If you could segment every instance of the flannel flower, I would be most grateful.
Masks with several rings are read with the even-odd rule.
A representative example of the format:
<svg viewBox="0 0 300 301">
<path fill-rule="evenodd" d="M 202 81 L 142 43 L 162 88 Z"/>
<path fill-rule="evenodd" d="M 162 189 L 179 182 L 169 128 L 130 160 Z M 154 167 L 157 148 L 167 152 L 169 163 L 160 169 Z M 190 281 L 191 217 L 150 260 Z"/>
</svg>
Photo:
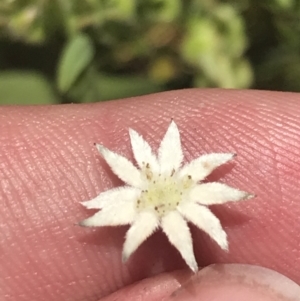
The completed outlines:
<svg viewBox="0 0 300 301">
<path fill-rule="evenodd" d="M 231 201 L 237 201 L 251 198 L 255 195 L 215 182 L 201 183 L 214 169 L 232 159 L 235 155 L 231 153 L 214 153 L 202 155 L 182 167 L 183 156 L 180 139 L 180 135 L 176 124 L 172 121 L 159 147 L 158 156 L 154 155 L 148 143 L 135 131 L 130 128 L 129 133 L 133 152 L 138 168 L 124 157 L 98 144 L 96 147 L 112 170 L 127 185 L 106 191 L 93 199 L 82 203 L 86 208 L 100 210 L 92 216 L 80 222 L 81 226 L 91 227 L 102 226 L 114 226 L 130 224 L 123 248 L 123 261 L 127 260 L 136 249 L 155 231 L 161 227 L 171 243 L 179 252 L 192 271 L 196 272 L 198 268 L 194 254 L 191 234 L 187 222 L 189 221 L 205 232 L 224 250 L 228 250 L 227 236 L 221 225 L 219 220 L 207 207 L 208 205 L 221 204 Z"/>
</svg>

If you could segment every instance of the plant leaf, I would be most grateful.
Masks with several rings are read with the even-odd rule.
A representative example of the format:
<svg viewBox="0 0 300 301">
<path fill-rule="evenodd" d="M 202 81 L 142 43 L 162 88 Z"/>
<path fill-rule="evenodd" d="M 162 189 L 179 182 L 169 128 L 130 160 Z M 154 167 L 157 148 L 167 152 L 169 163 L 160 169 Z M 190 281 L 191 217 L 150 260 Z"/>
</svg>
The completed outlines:
<svg viewBox="0 0 300 301">
<path fill-rule="evenodd" d="M 42 75 L 36 73 L 30 72 L 7 72 L 9 71 L 0 73 L 0 105 L 16 105 L 51 104 L 58 103 L 59 99 L 57 99 L 55 93 L 50 85 Z"/>
<path fill-rule="evenodd" d="M 88 67 L 92 60 L 94 55 L 94 49 L 92 43 L 90 39 L 87 35 L 82 34 L 78 34 L 68 42 L 63 51 L 62 56 L 59 63 L 57 81 L 58 88 L 61 93 L 66 93 L 71 87 L 75 82 L 84 70 Z"/>
<path fill-rule="evenodd" d="M 157 82 L 146 77 L 135 75 L 136 76 L 131 75 L 121 76 L 102 73 L 98 75 L 98 88 L 100 92 L 101 98 L 102 101 L 137 96 L 158 92 L 163 90 L 162 86 Z"/>
</svg>

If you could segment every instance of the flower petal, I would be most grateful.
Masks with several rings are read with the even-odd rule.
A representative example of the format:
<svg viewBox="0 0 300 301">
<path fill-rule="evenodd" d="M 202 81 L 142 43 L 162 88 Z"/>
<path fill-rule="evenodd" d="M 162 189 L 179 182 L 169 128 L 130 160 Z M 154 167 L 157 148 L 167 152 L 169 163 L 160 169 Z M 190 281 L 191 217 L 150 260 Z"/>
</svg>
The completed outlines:
<svg viewBox="0 0 300 301">
<path fill-rule="evenodd" d="M 126 201 L 130 201 L 137 200 L 141 192 L 140 189 L 139 189 L 132 187 L 124 186 L 126 187 L 120 187 L 106 191 L 102 193 L 93 199 L 86 201 L 80 203 L 88 209 L 102 209 L 107 206 L 112 205 L 110 204 L 119 200 Z"/>
<path fill-rule="evenodd" d="M 189 228 L 186 222 L 180 214 L 176 211 L 169 212 L 169 214 L 162 218 L 161 226 L 163 230 L 166 234 L 169 240 L 177 249 L 187 264 L 193 272 L 197 272 L 198 268 L 197 263 L 195 259 L 193 249 L 192 240 Z"/>
<path fill-rule="evenodd" d="M 103 209 L 92 216 L 84 220 L 79 223 L 80 226 L 90 227 L 103 226 L 111 226 L 124 225 L 132 223 L 135 219 L 136 215 L 136 205 L 135 200 L 130 201 L 128 200 L 119 200 L 111 203 L 107 206 L 103 208 Z"/>
<path fill-rule="evenodd" d="M 123 248 L 123 252 L 122 256 L 123 262 L 127 261 L 127 260 L 131 255 L 140 245 L 144 241 L 159 227 L 159 220 L 153 212 L 148 212 L 144 211 L 144 212 L 139 213 L 136 219 L 128 231 L 126 235 L 126 239 Z"/>
<path fill-rule="evenodd" d="M 173 169 L 176 171 L 180 166 L 183 160 L 183 156 L 180 139 L 180 135 L 177 126 L 174 121 L 172 121 L 160 145 L 158 152 L 159 163 L 161 169 L 161 173 L 165 173 L 168 174 L 172 173 Z"/>
<path fill-rule="evenodd" d="M 222 249 L 228 250 L 227 236 L 221 225 L 219 220 L 209 209 L 204 206 L 199 205 L 194 203 L 184 203 L 179 205 L 178 210 L 185 218 L 194 224 L 199 228 L 205 232 L 213 239 L 217 242 Z"/>
<path fill-rule="evenodd" d="M 206 183 L 195 186 L 191 191 L 189 196 L 189 200 L 205 205 L 221 204 L 230 201 L 238 201 L 248 199 L 254 197 L 254 195 L 247 192 L 236 189 L 221 183 L 213 182 L 209 183 Z"/>
<path fill-rule="evenodd" d="M 137 187 L 142 187 L 143 183 L 141 173 L 128 159 L 116 153 L 111 151 L 103 146 L 97 143 L 96 147 L 112 170 L 118 177 L 126 183 L 132 186 Z"/>
<path fill-rule="evenodd" d="M 235 155 L 236 154 L 228 153 L 211 153 L 213 154 L 209 154 L 203 155 L 196 159 L 191 161 L 191 162 L 183 167 L 179 173 L 181 177 L 183 177 L 187 175 L 190 175 L 195 182 L 201 181 L 202 180 L 208 176 L 214 169 L 232 159 Z"/>
<path fill-rule="evenodd" d="M 154 172 L 158 172 L 158 164 L 156 156 L 154 155 L 150 146 L 143 138 L 141 135 L 140 135 L 135 131 L 131 129 L 129 129 L 129 131 L 131 142 L 133 152 L 135 159 L 137 163 L 140 168 L 143 168 L 145 164 L 149 163 L 149 164 L 151 168 Z"/>
</svg>

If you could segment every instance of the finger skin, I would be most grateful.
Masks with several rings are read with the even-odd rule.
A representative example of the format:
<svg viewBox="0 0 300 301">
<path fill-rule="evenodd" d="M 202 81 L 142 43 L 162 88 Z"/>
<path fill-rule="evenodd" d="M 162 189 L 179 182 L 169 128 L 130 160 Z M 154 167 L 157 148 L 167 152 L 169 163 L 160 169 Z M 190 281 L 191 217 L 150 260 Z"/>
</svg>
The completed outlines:
<svg viewBox="0 0 300 301">
<path fill-rule="evenodd" d="M 269 269 L 258 266 L 242 264 L 215 264 L 204 268 L 194 276 L 191 277 L 169 296 L 165 297 L 164 301 L 190 301 L 203 300 L 226 301 L 300 301 L 300 286 L 285 276 Z"/>
<path fill-rule="evenodd" d="M 156 233 L 141 246 L 125 265 L 121 260 L 122 246 L 127 227 L 87 229 L 74 225 L 79 221 L 91 215 L 94 211 L 84 209 L 78 202 L 90 199 L 103 191 L 122 184 L 113 174 L 95 149 L 94 143 L 100 143 L 132 160 L 128 131 L 129 126 L 142 134 L 153 148 L 157 149 L 172 117 L 179 127 L 186 162 L 204 153 L 217 152 L 232 152 L 238 155 L 233 161 L 215 171 L 209 180 L 215 180 L 257 195 L 256 199 L 210 207 L 220 219 L 229 239 L 229 252 L 224 252 L 202 232 L 191 226 L 197 260 L 200 267 L 213 263 L 244 263 L 261 265 L 282 273 L 300 283 L 300 269 L 298 261 L 300 257 L 300 134 L 300 94 L 273 92 L 193 89 L 163 93 L 119 101 L 87 105 L 67 105 L 38 107 L 1 107 L 0 112 L 0 192 L 0 294 L 11 300 L 73 300 L 96 300 L 138 280 L 163 272 L 186 267 L 180 256 L 161 232 Z"/>
<path fill-rule="evenodd" d="M 101 301 L 114 301 L 119 300 L 142 301 L 197 301 L 202 300 L 225 301 L 300 301 L 300 286 L 285 276 L 269 269 L 258 266 L 242 264 L 214 264 L 204 268 L 196 274 L 189 272 L 177 271 L 169 273 L 163 273 L 150 278 L 144 279 L 117 291 L 101 299 Z"/>
</svg>

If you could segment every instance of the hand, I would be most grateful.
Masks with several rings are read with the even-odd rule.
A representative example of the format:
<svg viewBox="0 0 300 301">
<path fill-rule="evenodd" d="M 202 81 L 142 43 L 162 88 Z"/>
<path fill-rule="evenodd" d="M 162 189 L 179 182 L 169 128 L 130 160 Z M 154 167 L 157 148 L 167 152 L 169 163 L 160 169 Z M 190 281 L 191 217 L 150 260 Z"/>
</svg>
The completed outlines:
<svg viewBox="0 0 300 301">
<path fill-rule="evenodd" d="M 157 94 L 120 101 L 86 105 L 66 105 L 42 107 L 1 107 L 0 200 L 0 293 L 11 301 L 103 300 L 114 300 L 119 295 L 120 300 L 158 300 L 169 295 L 181 285 L 190 287 L 191 275 L 182 259 L 161 232 L 157 232 L 142 245 L 125 265 L 121 261 L 122 244 L 127 227 L 87 229 L 76 226 L 77 222 L 91 215 L 91 211 L 85 210 L 78 202 L 90 199 L 105 190 L 121 184 L 97 152 L 94 143 L 100 143 L 130 158 L 132 154 L 128 138 L 128 127 L 140 132 L 153 148 L 157 147 L 171 119 L 175 119 L 180 131 L 186 161 L 205 153 L 214 152 L 236 152 L 237 156 L 230 168 L 217 169 L 210 179 L 216 179 L 229 185 L 256 194 L 257 198 L 246 201 L 217 206 L 212 209 L 220 219 L 229 239 L 229 253 L 224 252 L 201 231 L 191 226 L 195 252 L 199 266 L 203 267 L 213 263 L 245 263 L 273 269 L 300 283 L 300 124 L 300 98 L 299 94 L 254 91 L 198 90 L 194 89 Z M 202 283 L 194 280 L 207 272 L 203 270 L 193 280 L 196 288 Z M 194 294 L 189 300 L 197 300 L 197 294 L 203 291 L 203 287 Z M 147 279 L 128 288 L 123 287 L 145 278 Z M 254 300 L 251 293 L 243 295 L 246 300 Z M 241 267 L 240 275 L 252 276 Z M 219 279 L 227 279 L 225 267 Z M 224 293 L 218 300 L 226 300 Z M 122 288 L 114 296 L 110 294 Z M 218 284 L 222 290 L 222 280 Z"/>
</svg>

